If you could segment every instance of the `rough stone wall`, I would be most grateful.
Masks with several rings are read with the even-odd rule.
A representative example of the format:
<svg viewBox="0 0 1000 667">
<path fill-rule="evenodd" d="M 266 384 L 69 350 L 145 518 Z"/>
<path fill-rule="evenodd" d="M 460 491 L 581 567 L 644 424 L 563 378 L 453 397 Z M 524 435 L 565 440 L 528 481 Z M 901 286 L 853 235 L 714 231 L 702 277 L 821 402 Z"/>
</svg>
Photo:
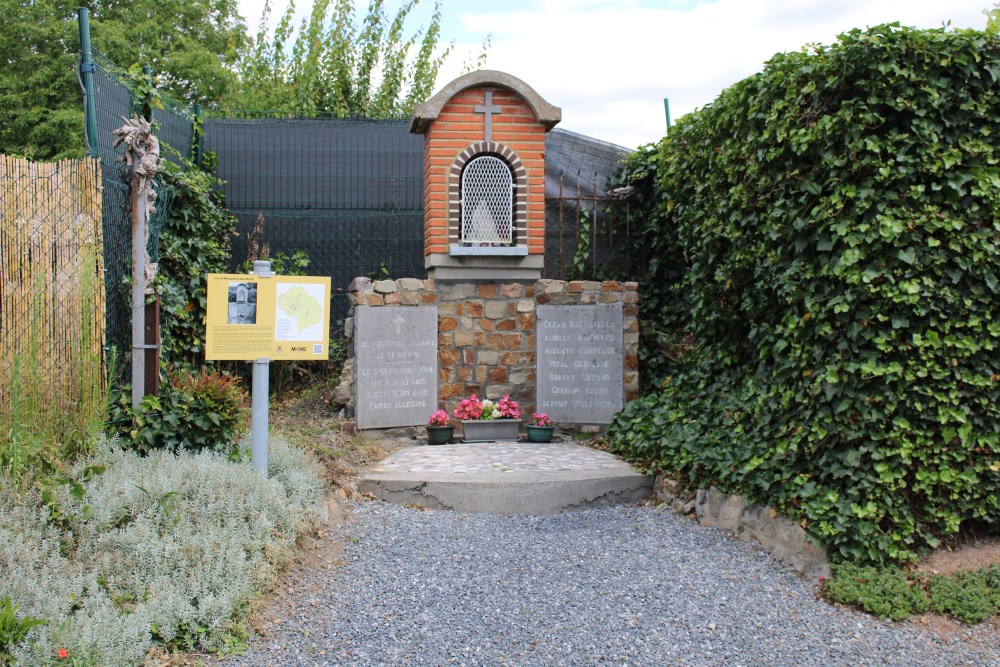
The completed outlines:
<svg viewBox="0 0 1000 667">
<path fill-rule="evenodd" d="M 731 532 L 740 540 L 757 544 L 775 558 L 790 565 L 798 572 L 809 577 L 830 577 L 830 571 L 826 550 L 810 542 L 805 531 L 799 524 L 779 514 L 770 507 L 747 503 L 740 494 L 728 495 L 713 487 L 697 490 L 692 498 L 689 493 L 684 494 L 676 481 L 659 476 L 654 483 L 654 495 L 662 502 L 670 503 L 673 509 L 682 513 L 694 515 L 701 524 L 718 527 Z"/>
<path fill-rule="evenodd" d="M 380 307 L 401 307 L 438 304 L 438 406 L 450 414 L 462 399 L 473 394 L 494 400 L 508 394 L 521 404 L 523 417 L 529 418 L 536 405 L 536 305 L 582 305 L 619 302 L 623 304 L 624 398 L 626 402 L 639 397 L 638 356 L 639 327 L 638 318 L 638 282 L 544 280 L 528 283 L 496 281 L 456 282 L 406 278 L 373 282 L 366 278 L 358 278 L 348 287 L 351 306 L 361 305 Z M 339 402 L 352 414 L 353 363 L 348 363 L 337 394 Z M 345 331 L 350 338 L 353 332 L 353 317 L 345 321 Z"/>
<path fill-rule="evenodd" d="M 439 332 L 439 401 L 449 413 L 465 398 L 473 394 L 494 400 L 508 394 L 521 404 L 523 410 L 529 415 L 535 404 L 535 285 L 512 282 L 438 282 Z"/>
</svg>

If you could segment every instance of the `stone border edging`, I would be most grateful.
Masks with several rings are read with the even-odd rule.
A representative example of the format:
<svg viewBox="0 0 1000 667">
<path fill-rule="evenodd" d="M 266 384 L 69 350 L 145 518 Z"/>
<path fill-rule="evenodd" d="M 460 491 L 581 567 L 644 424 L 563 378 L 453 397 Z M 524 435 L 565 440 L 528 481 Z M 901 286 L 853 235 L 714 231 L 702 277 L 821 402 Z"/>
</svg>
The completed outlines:
<svg viewBox="0 0 1000 667">
<path fill-rule="evenodd" d="M 728 495 L 713 487 L 697 490 L 694 500 L 679 497 L 680 486 L 676 481 L 657 475 L 654 484 L 654 494 L 657 499 L 670 504 L 675 511 L 685 514 L 694 513 L 701 525 L 715 526 L 732 533 L 741 541 L 756 543 L 773 557 L 789 565 L 799 573 L 811 578 L 831 577 L 826 549 L 810 542 L 804 529 L 797 523 L 779 514 L 770 507 L 745 502 L 743 496 L 736 494 Z"/>
</svg>

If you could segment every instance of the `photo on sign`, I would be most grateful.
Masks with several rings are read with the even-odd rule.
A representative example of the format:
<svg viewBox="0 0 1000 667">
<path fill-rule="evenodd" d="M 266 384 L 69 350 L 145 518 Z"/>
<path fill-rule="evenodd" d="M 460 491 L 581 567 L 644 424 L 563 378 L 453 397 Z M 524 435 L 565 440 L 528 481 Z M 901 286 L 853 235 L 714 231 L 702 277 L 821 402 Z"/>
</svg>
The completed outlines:
<svg viewBox="0 0 1000 667">
<path fill-rule="evenodd" d="M 228 309 L 227 324 L 256 324 L 257 296 L 257 282 L 228 282 Z"/>
</svg>

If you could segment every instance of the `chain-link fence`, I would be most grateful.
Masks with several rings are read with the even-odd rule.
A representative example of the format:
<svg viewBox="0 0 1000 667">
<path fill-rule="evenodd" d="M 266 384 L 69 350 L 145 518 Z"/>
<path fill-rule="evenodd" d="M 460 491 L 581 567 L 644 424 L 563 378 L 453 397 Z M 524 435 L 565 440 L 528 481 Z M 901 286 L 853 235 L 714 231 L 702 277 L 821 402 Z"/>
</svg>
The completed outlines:
<svg viewBox="0 0 1000 667">
<path fill-rule="evenodd" d="M 97 133 L 95 139 L 100 160 L 104 190 L 102 211 L 106 300 L 106 329 L 105 344 L 108 349 L 114 348 L 119 363 L 116 371 L 120 377 L 128 377 L 131 342 L 131 295 L 128 279 L 131 273 L 131 244 L 132 222 L 131 199 L 131 169 L 123 163 L 124 148 L 114 148 L 114 131 L 123 125 L 124 119 L 141 113 L 146 97 L 135 92 L 138 87 L 126 71 L 120 68 L 99 52 L 94 51 L 94 95 Z M 171 158 L 172 154 L 168 147 L 179 146 L 185 156 L 191 144 L 193 120 L 180 104 L 158 93 L 153 99 L 159 99 L 162 106 L 153 105 L 154 133 L 161 142 L 161 153 Z M 156 210 L 148 221 L 148 250 L 151 261 L 158 260 L 159 233 L 169 214 L 171 191 L 157 183 L 153 185 L 157 193 Z"/>
</svg>

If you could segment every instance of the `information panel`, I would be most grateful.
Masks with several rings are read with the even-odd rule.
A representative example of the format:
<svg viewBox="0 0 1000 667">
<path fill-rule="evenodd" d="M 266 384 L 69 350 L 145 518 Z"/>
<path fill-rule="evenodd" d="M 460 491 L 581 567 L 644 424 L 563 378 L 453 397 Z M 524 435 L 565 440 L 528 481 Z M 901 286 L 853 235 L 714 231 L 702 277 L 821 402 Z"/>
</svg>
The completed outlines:
<svg viewBox="0 0 1000 667">
<path fill-rule="evenodd" d="M 325 360 L 329 358 L 329 310 L 331 281 L 329 277 L 283 276 L 262 277 L 251 274 L 207 274 L 206 360 L 254 360 L 265 357 L 272 361 L 291 360 Z"/>
<path fill-rule="evenodd" d="M 537 410 L 548 414 L 554 422 L 590 424 L 607 424 L 623 406 L 623 312 L 621 303 L 608 304 L 555 306 L 539 305 L 536 310 L 537 356 Z"/>
</svg>

